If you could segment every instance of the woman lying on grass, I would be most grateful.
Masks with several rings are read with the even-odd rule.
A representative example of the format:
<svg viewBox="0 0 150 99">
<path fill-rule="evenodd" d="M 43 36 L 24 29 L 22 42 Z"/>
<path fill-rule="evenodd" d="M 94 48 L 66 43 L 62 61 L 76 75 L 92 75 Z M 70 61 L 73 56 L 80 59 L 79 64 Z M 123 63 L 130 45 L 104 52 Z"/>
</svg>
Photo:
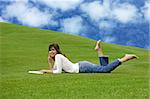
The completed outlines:
<svg viewBox="0 0 150 99">
<path fill-rule="evenodd" d="M 118 59 L 113 62 L 109 64 L 108 61 L 108 57 L 103 55 L 101 43 L 100 41 L 97 41 L 95 49 L 97 52 L 99 57 L 100 65 L 98 64 L 94 64 L 90 62 L 86 61 L 81 61 L 77 63 L 73 63 L 61 53 L 60 49 L 58 45 L 59 44 L 51 44 L 49 47 L 48 61 L 50 69 L 48 70 L 41 70 L 41 72 L 46 73 L 62 73 L 62 71 L 64 71 L 68 73 L 109 73 L 119 66 L 120 65 L 125 62 L 133 59 L 137 58 L 137 56 L 132 54 L 127 54 L 123 57 L 119 59 Z"/>
</svg>

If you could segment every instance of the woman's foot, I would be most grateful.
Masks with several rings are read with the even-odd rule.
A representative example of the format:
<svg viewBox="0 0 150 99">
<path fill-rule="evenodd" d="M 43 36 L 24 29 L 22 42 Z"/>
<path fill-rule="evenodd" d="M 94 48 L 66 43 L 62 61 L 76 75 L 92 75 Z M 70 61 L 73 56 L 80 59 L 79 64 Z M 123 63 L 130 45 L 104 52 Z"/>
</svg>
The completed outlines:
<svg viewBox="0 0 150 99">
<path fill-rule="evenodd" d="M 98 40 L 96 43 L 95 50 L 97 51 L 102 50 L 101 47 L 100 43 L 101 41 L 102 40 Z"/>
<path fill-rule="evenodd" d="M 130 60 L 140 58 L 133 54 L 125 54 L 125 56 L 119 60 L 122 62 L 125 62 Z"/>
<path fill-rule="evenodd" d="M 101 43 L 101 40 L 98 40 L 96 44 L 95 49 L 97 52 L 99 57 L 103 56 L 103 54 L 102 47 L 100 43 Z"/>
</svg>

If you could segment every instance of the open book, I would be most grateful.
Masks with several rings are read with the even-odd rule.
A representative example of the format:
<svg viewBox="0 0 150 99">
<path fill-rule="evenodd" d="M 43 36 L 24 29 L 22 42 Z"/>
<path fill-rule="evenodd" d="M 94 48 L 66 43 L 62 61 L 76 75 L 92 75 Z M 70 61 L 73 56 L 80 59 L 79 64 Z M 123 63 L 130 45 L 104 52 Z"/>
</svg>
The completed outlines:
<svg viewBox="0 0 150 99">
<path fill-rule="evenodd" d="M 41 71 L 28 71 L 28 73 L 35 74 L 45 74 Z"/>
</svg>

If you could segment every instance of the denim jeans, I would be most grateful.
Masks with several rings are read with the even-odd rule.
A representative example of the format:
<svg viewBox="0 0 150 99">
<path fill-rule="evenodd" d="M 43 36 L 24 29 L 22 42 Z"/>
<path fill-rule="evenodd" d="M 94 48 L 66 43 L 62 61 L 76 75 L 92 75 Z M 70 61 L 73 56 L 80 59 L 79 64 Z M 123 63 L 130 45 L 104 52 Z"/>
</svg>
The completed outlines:
<svg viewBox="0 0 150 99">
<path fill-rule="evenodd" d="M 94 64 L 90 62 L 86 61 L 80 61 L 79 64 L 79 73 L 110 73 L 112 71 L 122 63 L 118 60 L 116 60 L 109 64 L 108 57 L 104 56 L 101 57 L 99 57 L 100 65 L 98 64 Z"/>
</svg>

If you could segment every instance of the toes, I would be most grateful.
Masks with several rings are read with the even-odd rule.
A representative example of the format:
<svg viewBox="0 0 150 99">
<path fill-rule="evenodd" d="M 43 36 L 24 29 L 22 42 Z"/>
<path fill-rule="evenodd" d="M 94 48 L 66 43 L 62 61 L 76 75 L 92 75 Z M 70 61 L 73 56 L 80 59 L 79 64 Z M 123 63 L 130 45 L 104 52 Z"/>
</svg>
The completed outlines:
<svg viewBox="0 0 150 99">
<path fill-rule="evenodd" d="M 134 58 L 139 59 L 139 57 L 135 55 L 134 54 Z"/>
<path fill-rule="evenodd" d="M 133 54 L 127 54 L 124 56 L 130 57 L 132 60 L 134 58 L 138 59 L 139 57 Z"/>
<path fill-rule="evenodd" d="M 98 42 L 101 42 L 101 40 L 98 40 Z"/>
</svg>

